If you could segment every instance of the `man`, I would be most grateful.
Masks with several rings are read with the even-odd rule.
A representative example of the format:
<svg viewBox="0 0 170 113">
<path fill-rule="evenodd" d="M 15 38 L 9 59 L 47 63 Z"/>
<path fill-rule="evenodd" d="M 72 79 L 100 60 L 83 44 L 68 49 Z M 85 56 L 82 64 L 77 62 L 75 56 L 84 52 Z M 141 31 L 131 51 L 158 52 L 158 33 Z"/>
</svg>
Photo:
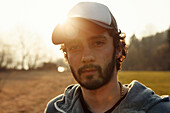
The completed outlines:
<svg viewBox="0 0 170 113">
<path fill-rule="evenodd" d="M 68 61 L 70 68 L 75 79 L 79 84 L 73 85 L 67 87 L 64 93 L 51 100 L 48 104 L 45 112 L 48 113 L 108 113 L 142 113 L 146 112 L 151 113 L 170 113 L 170 106 L 169 97 L 162 98 L 154 93 L 151 89 L 147 88 L 143 85 L 137 81 L 133 81 L 130 85 L 123 85 L 118 81 L 117 76 L 118 70 L 120 70 L 121 63 L 126 56 L 127 50 L 125 42 L 125 34 L 121 33 L 118 29 L 116 21 L 109 10 L 105 5 L 93 2 L 80 2 L 69 11 L 68 15 L 68 19 L 66 23 L 61 25 L 57 25 L 53 32 L 52 38 L 53 44 L 63 44 L 61 49 L 63 50 L 65 56 Z"/>
</svg>

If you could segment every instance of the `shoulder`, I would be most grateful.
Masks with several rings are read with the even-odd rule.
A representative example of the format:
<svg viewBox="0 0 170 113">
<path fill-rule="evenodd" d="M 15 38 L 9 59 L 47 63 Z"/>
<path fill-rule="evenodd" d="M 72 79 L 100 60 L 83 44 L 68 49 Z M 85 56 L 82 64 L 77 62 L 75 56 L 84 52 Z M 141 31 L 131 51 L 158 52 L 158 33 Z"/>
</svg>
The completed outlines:
<svg viewBox="0 0 170 113">
<path fill-rule="evenodd" d="M 68 109 L 68 105 L 69 107 L 70 105 L 75 98 L 77 93 L 79 93 L 78 90 L 79 88 L 80 90 L 79 85 L 75 84 L 71 84 L 73 85 L 69 85 L 65 90 L 63 94 L 57 96 L 48 102 L 47 106 L 45 110 L 45 113 L 55 113 L 53 112 L 57 113 L 61 111 L 61 113 L 64 109 L 64 111 Z"/>
<path fill-rule="evenodd" d="M 59 100 L 63 98 L 63 94 L 62 94 L 58 96 L 49 101 L 46 108 L 44 113 L 53 113 L 58 111 L 56 110 L 55 107 L 54 103 Z"/>
<path fill-rule="evenodd" d="M 161 102 L 152 107 L 148 112 L 149 113 L 170 113 L 170 102 L 168 101 L 165 101 Z"/>
</svg>

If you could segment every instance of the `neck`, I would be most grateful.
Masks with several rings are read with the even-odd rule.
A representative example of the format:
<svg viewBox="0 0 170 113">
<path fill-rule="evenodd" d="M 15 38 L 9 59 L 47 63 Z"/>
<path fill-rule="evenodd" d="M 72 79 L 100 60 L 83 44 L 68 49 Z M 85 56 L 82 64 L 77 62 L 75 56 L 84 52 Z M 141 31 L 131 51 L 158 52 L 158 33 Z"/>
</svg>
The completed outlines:
<svg viewBox="0 0 170 113">
<path fill-rule="evenodd" d="M 117 73 L 112 73 L 114 74 L 112 78 L 109 83 L 105 85 L 98 89 L 94 90 L 88 90 L 82 87 L 82 91 L 83 97 L 89 108 L 92 112 L 97 113 L 104 112 L 108 110 L 120 100 L 121 96 L 122 96 L 120 91 L 121 89 L 120 90 L 120 85 L 117 80 Z M 122 87 L 124 91 L 124 94 L 126 91 L 128 90 L 126 90 Z"/>
</svg>

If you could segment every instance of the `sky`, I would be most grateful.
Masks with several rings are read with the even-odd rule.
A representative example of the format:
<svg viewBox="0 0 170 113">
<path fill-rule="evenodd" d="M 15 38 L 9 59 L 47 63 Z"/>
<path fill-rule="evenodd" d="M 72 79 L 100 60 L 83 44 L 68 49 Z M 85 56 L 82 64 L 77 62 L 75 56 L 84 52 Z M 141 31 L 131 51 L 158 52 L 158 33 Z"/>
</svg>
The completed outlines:
<svg viewBox="0 0 170 113">
<path fill-rule="evenodd" d="M 18 26 L 26 28 L 29 30 L 36 32 L 41 35 L 43 39 L 47 44 L 48 46 L 53 47 L 51 40 L 52 31 L 57 24 L 65 19 L 68 12 L 75 4 L 81 1 L 86 1 L 84 0 L 0 0 L 0 34 L 4 33 L 8 33 L 16 29 Z M 138 37 L 137 38 L 141 39 L 141 37 L 155 34 L 156 32 L 160 32 L 165 30 L 169 28 L 170 24 L 170 13 L 169 15 L 170 10 L 169 3 L 170 5 L 170 0 L 90 0 L 90 1 L 102 3 L 108 6 L 117 21 L 118 27 L 121 31 L 126 33 L 127 37 L 126 41 L 129 42 L 130 37 L 134 34 Z"/>
</svg>

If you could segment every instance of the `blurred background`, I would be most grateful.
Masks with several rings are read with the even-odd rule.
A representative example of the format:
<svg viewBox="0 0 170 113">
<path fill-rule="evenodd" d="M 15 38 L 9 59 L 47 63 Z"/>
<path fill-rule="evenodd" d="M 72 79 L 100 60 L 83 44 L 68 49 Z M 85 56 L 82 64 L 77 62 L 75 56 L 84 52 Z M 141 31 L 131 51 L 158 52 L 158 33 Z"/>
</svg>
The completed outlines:
<svg viewBox="0 0 170 113">
<path fill-rule="evenodd" d="M 66 19 L 67 12 L 77 3 L 85 0 L 0 0 L 0 101 L 1 99 L 0 108 L 0 113 L 38 113 L 43 112 L 47 103 L 50 99 L 63 92 L 66 86 L 75 82 L 69 70 L 67 62 L 65 62 L 60 46 L 53 45 L 51 39 L 52 33 L 55 26 Z M 151 87 L 159 95 L 170 94 L 170 21 L 169 8 L 170 0 L 100 0 L 88 0 L 91 1 L 98 2 L 107 5 L 116 19 L 118 24 L 118 27 L 121 31 L 126 33 L 126 41 L 128 45 L 128 54 L 126 60 L 123 62 L 122 69 L 119 73 L 119 79 L 125 84 L 130 82 L 135 79 L 140 81 L 149 87 Z"/>
</svg>

